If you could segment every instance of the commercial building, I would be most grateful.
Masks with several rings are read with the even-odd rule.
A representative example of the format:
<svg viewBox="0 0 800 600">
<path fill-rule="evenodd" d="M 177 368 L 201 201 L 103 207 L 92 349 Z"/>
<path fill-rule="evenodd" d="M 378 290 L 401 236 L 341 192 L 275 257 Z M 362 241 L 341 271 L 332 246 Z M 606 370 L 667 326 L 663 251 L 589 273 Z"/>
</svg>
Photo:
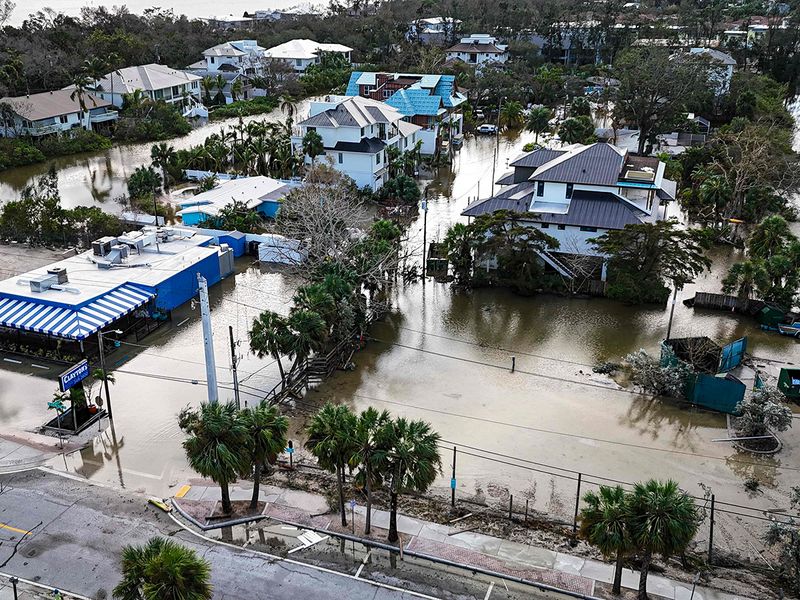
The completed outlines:
<svg viewBox="0 0 800 600">
<path fill-rule="evenodd" d="M 417 139 L 422 142 L 421 154 L 435 155 L 442 146 L 442 142 L 461 135 L 463 128 L 463 118 L 460 107 L 467 99 L 465 95 L 458 91 L 454 75 L 431 75 L 379 72 L 365 72 L 355 71 L 351 75 L 346 91 L 346 95 L 382 101 L 398 110 L 405 120 L 423 128 L 417 134 Z"/>
<path fill-rule="evenodd" d="M 118 119 L 118 111 L 110 110 L 111 102 L 87 92 L 80 96 L 68 89 L 40 93 L 17 97 L 7 97 L 0 99 L 0 106 L 4 105 L 9 107 L 5 114 L 0 110 L 0 135 L 5 137 L 28 136 L 41 136 L 65 132 L 77 128 L 92 130 L 95 126 Z"/>
<path fill-rule="evenodd" d="M 166 319 L 172 310 L 194 297 L 198 288 L 197 273 L 202 274 L 211 286 L 233 272 L 233 251 L 225 246 L 212 246 L 213 238 L 188 229 L 146 227 L 142 230 L 115 237 L 106 237 L 93 242 L 91 250 L 24 274 L 0 281 L 0 336 L 19 345 L 59 349 L 70 348 L 74 353 L 85 354 L 95 342 L 97 333 L 105 328 L 121 329 L 127 334 L 150 329 L 150 322 Z"/>
<path fill-rule="evenodd" d="M 314 131 L 321 137 L 325 154 L 335 169 L 352 178 L 359 187 L 368 187 L 373 191 L 380 189 L 389 177 L 388 148 L 393 147 L 402 152 L 414 149 L 421 127 L 405 121 L 401 112 L 385 103 L 360 97 L 338 96 L 329 95 L 322 101 L 311 102 L 309 117 L 299 123 L 299 135 L 293 136 L 292 142 L 297 152 L 303 152 L 302 139 L 310 131 Z M 310 163 L 312 159 L 306 155 L 306 162 Z"/>
<path fill-rule="evenodd" d="M 264 218 L 275 218 L 279 209 L 281 201 L 291 189 L 297 187 L 299 183 L 274 179 L 261 176 L 230 179 L 221 181 L 212 189 L 180 201 L 181 210 L 177 214 L 181 219 L 184 225 L 195 226 L 214 219 L 222 209 L 236 201 L 245 205 L 247 209 L 257 212 Z"/>
</svg>

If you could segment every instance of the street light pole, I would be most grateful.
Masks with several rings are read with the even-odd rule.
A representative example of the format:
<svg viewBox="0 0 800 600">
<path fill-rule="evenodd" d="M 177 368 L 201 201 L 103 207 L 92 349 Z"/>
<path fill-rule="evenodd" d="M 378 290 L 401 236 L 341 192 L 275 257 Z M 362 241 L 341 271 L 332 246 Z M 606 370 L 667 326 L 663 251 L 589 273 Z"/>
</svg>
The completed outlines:
<svg viewBox="0 0 800 600">
<path fill-rule="evenodd" d="M 427 218 L 428 206 L 427 202 L 428 198 L 427 186 L 424 191 L 424 195 L 422 203 L 423 217 L 423 249 L 422 272 L 423 283 L 424 283 L 426 272 L 427 244 Z"/>
<path fill-rule="evenodd" d="M 103 372 L 105 396 L 106 396 L 107 410 L 109 419 L 113 419 L 113 418 L 108 379 L 108 374 L 106 368 L 104 352 L 104 333 L 102 330 L 98 332 L 98 345 L 101 371 Z M 121 335 L 122 331 L 116 329 L 113 333 Z"/>
<path fill-rule="evenodd" d="M 13 576 L 9 579 L 9 580 L 12 585 L 13 589 L 14 600 L 18 600 L 18 598 L 17 585 L 19 581 L 17 577 Z"/>
<path fill-rule="evenodd" d="M 668 323 L 668 327 L 665 340 L 670 340 L 671 331 L 675 307 L 678 288 L 677 282 L 673 282 L 674 288 L 671 304 L 670 315 Z"/>
</svg>

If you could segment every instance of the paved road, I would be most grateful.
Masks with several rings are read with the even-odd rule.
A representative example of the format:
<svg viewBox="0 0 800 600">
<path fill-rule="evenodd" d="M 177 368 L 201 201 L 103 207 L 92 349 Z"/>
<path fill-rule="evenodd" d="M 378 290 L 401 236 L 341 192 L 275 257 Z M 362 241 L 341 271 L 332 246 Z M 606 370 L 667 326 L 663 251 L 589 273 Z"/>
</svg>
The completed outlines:
<svg viewBox="0 0 800 600">
<path fill-rule="evenodd" d="M 120 578 L 118 567 L 121 550 L 126 544 L 141 543 L 154 535 L 170 536 L 195 549 L 211 562 L 215 598 L 226 600 L 268 598 L 272 600 L 311 598 L 323 600 L 395 600 L 418 597 L 410 593 L 310 566 L 265 557 L 207 542 L 182 529 L 162 513 L 145 505 L 144 497 L 128 495 L 106 488 L 91 485 L 37 470 L 21 474 L 0 476 L 0 571 L 79 593 L 94 599 L 110 598 L 112 590 Z M 32 532 L 20 541 L 25 530 Z M 435 587 L 431 592 L 438 597 Z"/>
</svg>

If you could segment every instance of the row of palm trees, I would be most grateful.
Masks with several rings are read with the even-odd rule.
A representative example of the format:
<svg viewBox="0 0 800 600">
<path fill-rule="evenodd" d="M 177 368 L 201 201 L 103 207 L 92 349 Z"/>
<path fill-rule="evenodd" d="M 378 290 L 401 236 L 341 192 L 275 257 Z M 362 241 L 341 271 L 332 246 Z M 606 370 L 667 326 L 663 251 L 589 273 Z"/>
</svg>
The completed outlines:
<svg viewBox="0 0 800 600">
<path fill-rule="evenodd" d="M 201 79 L 200 84 L 203 91 L 203 95 L 204 103 L 209 106 L 212 104 L 219 104 L 224 105 L 226 101 L 224 94 L 224 89 L 229 83 L 222 74 L 218 74 L 215 78 L 207 75 Z M 242 95 L 244 86 L 241 78 L 237 78 L 230 82 L 230 93 L 233 101 L 237 101 Z M 212 98 L 211 91 L 216 88 L 217 92 Z"/>
<path fill-rule="evenodd" d="M 409 492 L 423 493 L 427 491 L 441 472 L 440 437 L 427 422 L 402 418 L 393 419 L 387 411 L 379 412 L 371 407 L 356 415 L 347 406 L 328 403 L 312 417 L 307 428 L 308 439 L 305 446 L 317 459 L 321 466 L 336 476 L 342 527 L 347 525 L 344 486 L 346 470 L 354 473 L 356 485 L 363 488 L 366 498 L 365 534 L 370 534 L 373 491 L 382 486 L 389 492 L 390 502 L 389 541 L 394 543 L 398 541 L 397 520 L 398 499 L 401 494 Z"/>
<path fill-rule="evenodd" d="M 701 519 L 693 499 L 672 480 L 664 482 L 651 480 L 644 483 L 636 483 L 631 491 L 626 491 L 620 486 L 600 486 L 599 491 L 586 493 L 584 497 L 585 506 L 580 513 L 580 531 L 583 538 L 602 552 L 605 557 L 615 559 L 615 572 L 612 593 L 617 595 L 621 593 L 622 570 L 626 560 L 637 554 L 640 560 L 639 600 L 647 600 L 647 578 L 654 555 L 660 555 L 666 558 L 677 555 L 683 556 L 698 529 Z"/>
</svg>

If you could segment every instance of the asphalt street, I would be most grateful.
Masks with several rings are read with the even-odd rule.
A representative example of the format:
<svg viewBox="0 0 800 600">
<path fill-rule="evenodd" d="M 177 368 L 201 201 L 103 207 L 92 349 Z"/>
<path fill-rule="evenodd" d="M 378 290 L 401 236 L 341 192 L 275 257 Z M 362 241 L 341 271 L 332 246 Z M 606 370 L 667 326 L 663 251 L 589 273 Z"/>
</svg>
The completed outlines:
<svg viewBox="0 0 800 600">
<path fill-rule="evenodd" d="M 81 594 L 94 599 L 111 598 L 111 591 L 120 578 L 119 558 L 124 545 L 142 543 L 154 535 L 169 536 L 194 549 L 211 563 L 215 598 L 226 600 L 263 598 L 273 600 L 306 598 L 340 600 L 388 600 L 425 597 L 408 591 L 402 582 L 394 586 L 369 581 L 311 566 L 265 556 L 216 544 L 197 537 L 178 526 L 168 516 L 147 504 L 143 496 L 131 495 L 37 470 L 18 474 L 0 476 L 0 571 Z M 436 588 L 431 588 L 431 596 L 440 597 Z"/>
</svg>

